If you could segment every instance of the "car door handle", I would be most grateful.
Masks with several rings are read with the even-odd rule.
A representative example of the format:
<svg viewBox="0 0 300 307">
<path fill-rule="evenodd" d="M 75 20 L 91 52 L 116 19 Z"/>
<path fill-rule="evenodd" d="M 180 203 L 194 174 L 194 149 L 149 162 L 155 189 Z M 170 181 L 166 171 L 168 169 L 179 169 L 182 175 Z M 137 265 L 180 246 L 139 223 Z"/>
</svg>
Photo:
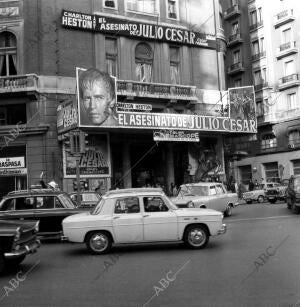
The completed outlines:
<svg viewBox="0 0 300 307">
<path fill-rule="evenodd" d="M 113 219 L 119 219 L 120 217 L 121 216 L 117 216 L 113 217 Z"/>
<path fill-rule="evenodd" d="M 149 217 L 151 215 L 145 215 L 142 217 Z"/>
</svg>

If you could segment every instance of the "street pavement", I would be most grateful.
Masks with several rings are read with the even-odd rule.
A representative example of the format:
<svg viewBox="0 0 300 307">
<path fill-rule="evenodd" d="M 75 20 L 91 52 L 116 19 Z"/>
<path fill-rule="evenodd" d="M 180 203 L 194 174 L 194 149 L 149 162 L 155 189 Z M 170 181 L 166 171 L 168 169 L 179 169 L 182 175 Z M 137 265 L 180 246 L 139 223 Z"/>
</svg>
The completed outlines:
<svg viewBox="0 0 300 307">
<path fill-rule="evenodd" d="M 0 306 L 124 306 L 128 307 L 135 306 L 195 306 L 199 307 L 214 306 L 258 306 L 269 307 L 300 306 L 300 215 L 293 215 L 283 202 L 274 204 L 265 203 L 261 204 L 241 205 L 234 210 L 232 216 L 224 219 L 229 229 L 225 235 L 211 238 L 208 248 L 201 250 L 188 250 L 180 244 L 167 244 L 117 247 L 110 255 L 98 256 L 90 255 L 83 244 L 62 243 L 57 241 L 46 241 L 36 254 L 27 257 L 22 265 L 17 268 L 6 271 L 0 278 Z"/>
</svg>

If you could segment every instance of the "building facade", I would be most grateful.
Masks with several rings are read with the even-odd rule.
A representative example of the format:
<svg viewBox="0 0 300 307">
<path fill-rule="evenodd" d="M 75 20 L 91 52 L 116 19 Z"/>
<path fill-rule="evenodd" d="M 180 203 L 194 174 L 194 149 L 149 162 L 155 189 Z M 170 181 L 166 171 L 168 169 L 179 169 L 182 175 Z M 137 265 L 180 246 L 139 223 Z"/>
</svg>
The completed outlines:
<svg viewBox="0 0 300 307">
<path fill-rule="evenodd" d="M 290 0 L 264 1 L 257 0 L 253 1 L 241 0 L 237 1 L 222 1 L 222 5 L 225 12 L 225 31 L 228 38 L 227 69 L 228 87 L 254 84 L 256 99 L 256 109 L 258 125 L 258 132 L 256 136 L 244 136 L 234 139 L 227 140 L 226 154 L 229 160 L 240 160 L 233 162 L 236 178 L 246 184 L 252 179 L 257 180 L 278 181 L 288 178 L 294 174 L 299 174 L 300 156 L 300 137 L 299 130 L 300 126 L 299 77 L 299 50 L 300 40 L 298 35 L 300 27 L 299 15 L 300 11 L 297 1 Z M 232 68 L 237 68 L 233 74 Z"/>
<path fill-rule="evenodd" d="M 77 106 L 76 68 L 84 69 L 95 68 L 116 77 L 117 107 L 122 115 L 118 115 L 119 125 L 111 127 L 83 126 L 79 128 L 86 133 L 87 151 L 80 158 L 81 178 L 89 190 L 99 187 L 102 191 L 118 187 L 136 187 L 158 183 L 168 190 L 172 183 L 179 185 L 184 182 L 198 180 L 208 176 L 217 176 L 221 180 L 225 179 L 223 137 L 231 132 L 241 132 L 233 119 L 224 114 L 224 103 L 222 99 L 225 90 L 224 57 L 226 51 L 221 9 L 218 1 L 179 0 L 159 0 L 90 1 L 86 2 L 70 0 L 56 1 L 0 1 L 0 95 L 1 99 L 0 126 L 1 139 L 0 166 L 1 196 L 11 190 L 26 188 L 39 182 L 41 171 L 47 181 L 54 179 L 67 192 L 73 191 L 76 178 L 75 158 L 67 152 L 67 129 L 61 134 L 57 127 L 62 123 L 69 126 L 75 123 L 78 116 L 72 108 Z M 146 124 L 149 116 L 155 119 L 155 125 Z"/>
</svg>

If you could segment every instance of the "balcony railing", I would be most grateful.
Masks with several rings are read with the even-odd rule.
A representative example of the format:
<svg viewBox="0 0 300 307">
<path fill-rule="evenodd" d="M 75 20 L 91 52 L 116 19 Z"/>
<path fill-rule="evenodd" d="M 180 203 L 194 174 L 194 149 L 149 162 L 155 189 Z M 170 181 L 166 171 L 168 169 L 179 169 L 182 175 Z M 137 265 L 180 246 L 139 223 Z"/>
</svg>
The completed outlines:
<svg viewBox="0 0 300 307">
<path fill-rule="evenodd" d="M 235 15 L 239 15 L 240 13 L 240 6 L 237 4 L 236 4 L 232 6 L 226 10 L 225 9 L 224 15 L 224 19 L 228 19 L 235 16 Z"/>
<path fill-rule="evenodd" d="M 255 91 L 259 91 L 266 87 L 268 87 L 268 82 L 266 82 L 262 80 L 262 81 L 254 86 Z"/>
<path fill-rule="evenodd" d="M 263 51 L 252 55 L 252 61 L 256 61 L 260 59 L 261 58 L 266 56 L 266 51 Z"/>
<path fill-rule="evenodd" d="M 295 74 L 297 73 L 289 75 L 282 77 L 283 78 L 279 79 L 279 83 L 282 84 L 289 83 L 295 81 L 299 81 L 299 74 Z"/>
<path fill-rule="evenodd" d="M 296 47 L 296 43 L 295 41 L 293 42 L 288 42 L 280 45 L 279 49 L 281 52 L 291 48 Z"/>
<path fill-rule="evenodd" d="M 235 63 L 229 66 L 228 69 L 228 74 L 232 74 L 244 71 L 243 63 L 242 62 L 238 62 L 236 63 Z"/>
<path fill-rule="evenodd" d="M 38 76 L 34 74 L 29 74 L 31 75 L 22 75 L 10 76 L 0 77 L 0 93 L 9 92 L 21 92 L 33 90 L 37 90 L 38 86 Z"/>
<path fill-rule="evenodd" d="M 280 45 L 277 51 L 276 59 L 280 59 L 286 56 L 296 53 L 298 53 L 298 48 L 296 48 L 296 42 L 295 41 L 291 42 L 288 42 Z"/>
<path fill-rule="evenodd" d="M 252 23 L 249 27 L 249 30 L 252 31 L 263 25 L 263 20 L 257 22 L 253 24 Z"/>
<path fill-rule="evenodd" d="M 117 85 L 117 91 L 118 95 L 123 95 L 133 97 L 139 97 L 160 98 L 182 100 L 197 100 L 196 93 L 195 95 L 196 90 L 196 86 L 191 86 L 168 84 L 150 83 L 130 81 L 122 80 L 118 80 Z"/>
<path fill-rule="evenodd" d="M 295 19 L 294 12 L 293 14 L 293 9 L 287 9 L 283 11 L 276 15 L 275 14 L 274 20 L 274 24 L 275 28 L 276 28 L 282 25 Z"/>
<path fill-rule="evenodd" d="M 236 33 L 231 35 L 230 35 L 228 39 L 228 45 L 232 45 L 231 46 L 235 44 L 240 43 L 242 42 L 242 38 L 240 33 Z"/>
</svg>

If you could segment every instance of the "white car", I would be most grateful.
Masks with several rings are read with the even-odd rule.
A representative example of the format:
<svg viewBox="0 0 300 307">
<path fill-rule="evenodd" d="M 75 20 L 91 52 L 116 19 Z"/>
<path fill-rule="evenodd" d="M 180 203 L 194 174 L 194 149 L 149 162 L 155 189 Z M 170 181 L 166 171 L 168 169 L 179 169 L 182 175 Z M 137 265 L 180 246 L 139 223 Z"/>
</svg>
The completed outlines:
<svg viewBox="0 0 300 307">
<path fill-rule="evenodd" d="M 187 246 L 194 249 L 203 248 L 207 245 L 210 236 L 224 234 L 226 231 L 226 225 L 222 223 L 223 219 L 223 213 L 213 210 L 205 210 L 197 208 L 193 209 L 180 209 L 171 202 L 161 189 L 147 188 L 141 188 L 139 189 L 131 189 L 115 190 L 107 192 L 93 211 L 80 214 L 74 215 L 63 220 L 63 235 L 62 239 L 72 242 L 85 243 L 89 251 L 96 254 L 102 254 L 110 251 L 112 244 L 142 243 L 155 242 L 184 241 Z"/>
<path fill-rule="evenodd" d="M 216 182 L 201 182 L 195 183 L 184 184 L 180 186 L 177 197 L 170 199 L 180 208 L 196 208 L 194 207 L 212 209 L 223 212 L 225 216 L 230 216 L 232 213 L 232 208 L 238 205 L 238 198 L 236 193 L 228 193 L 226 189 L 222 183 Z"/>
</svg>

